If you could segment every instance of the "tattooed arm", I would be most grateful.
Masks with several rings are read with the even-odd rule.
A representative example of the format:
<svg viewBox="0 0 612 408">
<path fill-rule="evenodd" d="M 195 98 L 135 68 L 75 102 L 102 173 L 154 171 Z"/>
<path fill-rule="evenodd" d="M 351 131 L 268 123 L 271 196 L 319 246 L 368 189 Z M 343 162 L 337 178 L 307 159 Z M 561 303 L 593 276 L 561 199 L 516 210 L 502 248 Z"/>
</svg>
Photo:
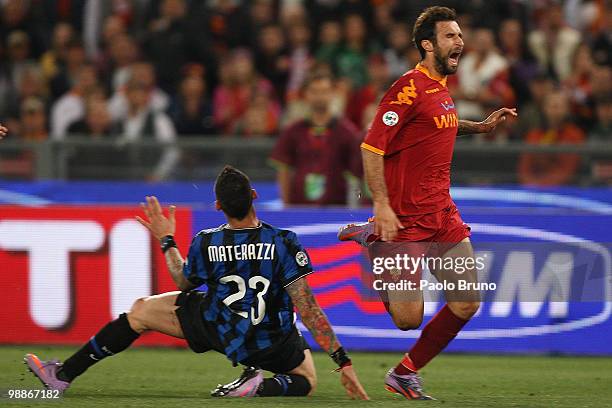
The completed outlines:
<svg viewBox="0 0 612 408">
<path fill-rule="evenodd" d="M 366 392 L 360 382 L 349 358 L 337 338 L 326 316 L 318 304 L 305 277 L 302 277 L 285 288 L 286 289 L 298 311 L 304 324 L 309 330 L 321 348 L 326 351 L 339 366 L 338 371 L 340 371 L 340 381 L 344 388 L 350 398 L 368 400 L 369 398 Z"/>
<path fill-rule="evenodd" d="M 330 355 L 341 347 L 341 346 L 325 314 L 318 304 L 306 279 L 302 277 L 285 288 L 290 296 L 301 317 L 303 323 L 308 329 L 319 346 Z"/>
<path fill-rule="evenodd" d="M 184 277 L 183 271 L 184 261 L 178 248 L 174 247 L 167 250 L 165 254 L 166 264 L 173 280 L 177 286 L 179 290 L 183 291 L 187 291 L 196 287 Z"/>
<path fill-rule="evenodd" d="M 459 120 L 458 127 L 458 136 L 469 134 L 488 133 L 495 129 L 498 125 L 506 120 L 508 115 L 516 117 L 517 113 L 515 108 L 503 108 L 494 112 L 482 122 L 475 122 L 467 120 Z"/>
</svg>

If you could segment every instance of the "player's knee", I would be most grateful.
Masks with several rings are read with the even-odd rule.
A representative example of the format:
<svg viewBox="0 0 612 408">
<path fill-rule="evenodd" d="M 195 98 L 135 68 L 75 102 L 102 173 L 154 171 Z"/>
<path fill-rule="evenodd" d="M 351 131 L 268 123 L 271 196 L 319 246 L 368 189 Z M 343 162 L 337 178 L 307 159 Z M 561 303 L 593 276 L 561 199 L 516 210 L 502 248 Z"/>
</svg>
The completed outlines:
<svg viewBox="0 0 612 408">
<path fill-rule="evenodd" d="M 451 310 L 459 317 L 465 320 L 468 320 L 475 315 L 478 310 L 480 306 L 480 302 L 473 301 L 471 302 L 456 302 Z"/>
<path fill-rule="evenodd" d="M 423 317 L 418 315 L 416 316 L 411 316 L 393 315 L 392 318 L 394 323 L 399 330 L 405 331 L 419 328 L 422 323 Z"/>
<path fill-rule="evenodd" d="M 146 303 L 147 297 L 143 297 L 136 300 L 132 305 L 132 306 L 127 314 L 128 321 L 131 328 L 135 331 L 139 333 L 143 332 L 147 330 L 146 319 Z"/>
</svg>

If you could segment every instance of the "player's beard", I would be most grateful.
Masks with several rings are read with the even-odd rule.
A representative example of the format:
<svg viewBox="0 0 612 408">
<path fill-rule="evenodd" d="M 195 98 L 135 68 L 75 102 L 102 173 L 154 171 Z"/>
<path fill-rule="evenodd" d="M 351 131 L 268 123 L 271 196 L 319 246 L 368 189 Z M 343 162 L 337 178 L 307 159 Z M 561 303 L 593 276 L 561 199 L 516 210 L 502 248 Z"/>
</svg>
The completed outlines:
<svg viewBox="0 0 612 408">
<path fill-rule="evenodd" d="M 457 67 L 450 66 L 449 61 L 449 57 L 453 50 L 449 50 L 446 55 L 443 55 L 441 49 L 436 45 L 434 45 L 434 53 L 435 65 L 436 69 L 441 75 L 445 76 L 454 74 L 457 70 Z"/>
</svg>

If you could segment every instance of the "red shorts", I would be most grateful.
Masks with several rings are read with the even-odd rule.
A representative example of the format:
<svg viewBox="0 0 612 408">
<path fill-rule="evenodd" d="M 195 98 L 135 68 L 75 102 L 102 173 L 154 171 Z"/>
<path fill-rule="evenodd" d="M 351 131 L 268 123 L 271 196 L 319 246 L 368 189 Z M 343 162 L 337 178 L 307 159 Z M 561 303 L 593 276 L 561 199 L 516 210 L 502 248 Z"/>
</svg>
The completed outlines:
<svg viewBox="0 0 612 408">
<path fill-rule="evenodd" d="M 405 254 L 412 258 L 427 257 L 442 257 L 449 250 L 471 235 L 470 227 L 464 223 L 454 203 L 447 208 L 435 213 L 403 217 L 398 217 L 405 228 L 398 231 L 398 235 L 393 242 L 387 242 L 377 241 L 368 248 L 368 253 L 371 263 L 377 258 L 393 258 L 397 255 L 403 256 Z M 385 271 L 377 277 L 386 282 L 395 282 L 402 280 L 417 283 L 421 280 L 422 268 L 417 266 L 411 270 L 401 270 L 393 269 Z M 384 290 L 378 292 L 388 312 L 392 293 Z M 402 300 L 407 301 L 418 299 L 413 297 L 416 292 L 403 294 L 398 292 L 395 296 Z"/>
<path fill-rule="evenodd" d="M 435 213 L 410 216 L 400 216 L 399 220 L 405 228 L 399 231 L 395 241 L 402 242 L 424 242 L 451 243 L 456 243 L 460 242 L 465 238 L 471 236 L 470 227 L 464 223 L 455 204 L 451 202 L 448 207 Z"/>
</svg>

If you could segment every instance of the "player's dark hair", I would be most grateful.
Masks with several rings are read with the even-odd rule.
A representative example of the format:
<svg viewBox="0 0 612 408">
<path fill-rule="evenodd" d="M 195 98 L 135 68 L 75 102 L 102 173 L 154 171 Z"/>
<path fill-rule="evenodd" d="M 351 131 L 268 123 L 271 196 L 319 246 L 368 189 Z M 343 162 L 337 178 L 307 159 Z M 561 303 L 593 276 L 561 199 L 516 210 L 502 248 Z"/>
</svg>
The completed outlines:
<svg viewBox="0 0 612 408">
<path fill-rule="evenodd" d="M 217 200 L 223 212 L 229 217 L 241 220 L 247 216 L 252 206 L 252 190 L 249 178 L 245 173 L 231 166 L 226 165 L 219 174 L 216 180 L 214 189 Z"/>
<path fill-rule="evenodd" d="M 436 22 L 457 21 L 457 16 L 455 10 L 446 7 L 438 6 L 434 6 L 425 9 L 418 17 L 413 28 L 413 41 L 420 54 L 423 59 L 425 58 L 426 52 L 420 43 L 424 40 L 429 40 L 435 43 L 436 39 Z"/>
</svg>

